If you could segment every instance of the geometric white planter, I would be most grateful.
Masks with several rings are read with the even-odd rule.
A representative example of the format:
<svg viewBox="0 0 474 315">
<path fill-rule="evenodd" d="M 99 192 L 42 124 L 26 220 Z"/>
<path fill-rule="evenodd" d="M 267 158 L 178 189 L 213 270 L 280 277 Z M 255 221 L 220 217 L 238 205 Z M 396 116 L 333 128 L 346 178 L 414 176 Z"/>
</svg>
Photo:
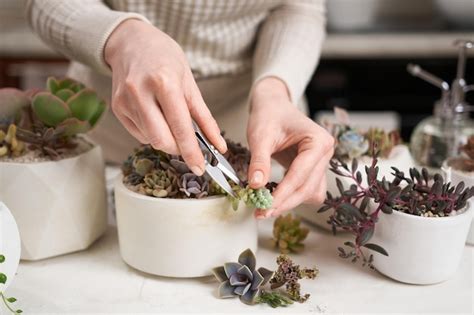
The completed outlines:
<svg viewBox="0 0 474 315">
<path fill-rule="evenodd" d="M 104 163 L 101 150 L 98 145 L 87 151 L 77 156 L 56 161 L 49 161 L 33 163 L 0 162 L 0 199 L 8 206 L 16 221 L 20 232 L 22 248 L 21 258 L 25 260 L 37 260 L 85 249 L 106 231 L 107 223 L 107 209 L 104 170 Z"/>
<path fill-rule="evenodd" d="M 474 186 L 474 173 L 469 173 L 460 171 L 448 166 L 445 161 L 442 168 L 445 179 L 450 182 L 454 185 L 456 185 L 460 182 L 463 181 L 466 187 L 470 187 Z M 473 217 L 467 238 L 466 243 L 470 245 L 474 245 L 474 219 Z M 474 202 L 470 202 L 471 208 L 474 212 Z"/>
<path fill-rule="evenodd" d="M 120 178 L 116 181 L 115 190 L 115 196 L 118 232 L 121 256 L 127 264 L 141 271 L 157 275 L 171 277 L 199 277 L 212 275 L 211 269 L 226 262 L 235 261 L 241 252 L 248 248 L 256 252 L 258 239 L 257 222 L 255 218 L 253 209 L 247 207 L 241 201 L 238 209 L 234 211 L 229 201 L 223 196 L 198 199 L 178 199 L 150 197 L 136 193 L 127 189 Z"/>
<path fill-rule="evenodd" d="M 20 258 L 21 244 L 18 229 L 15 221 L 9 209 L 0 201 L 0 254 L 5 256 L 5 261 L 0 264 L 0 272 L 5 274 L 7 276 L 7 280 L 5 284 L 0 284 L 0 291 L 5 291 L 12 281 L 12 280 L 16 273 Z"/>
<path fill-rule="evenodd" d="M 389 215 L 381 213 L 376 224 L 374 235 L 370 242 L 381 246 L 389 253 L 388 257 L 373 251 L 374 259 L 373 264 L 376 269 L 383 274 L 398 281 L 413 284 L 432 284 L 444 281 L 451 277 L 458 268 L 462 256 L 466 238 L 473 214 L 472 209 L 467 208 L 464 212 L 453 216 L 443 217 L 424 217 L 407 214 L 396 211 Z"/>
<path fill-rule="evenodd" d="M 392 171 L 391 167 L 395 167 L 407 174 L 409 173 L 409 169 L 415 166 L 415 163 L 410 153 L 409 148 L 405 145 L 398 145 L 393 148 L 389 157 L 387 158 L 379 158 L 377 166 L 379 167 L 379 178 L 386 177 L 388 181 L 393 179 Z M 322 213 L 317 213 L 317 211 L 321 206 L 303 204 L 295 208 L 296 214 L 306 220 L 326 230 L 331 231 L 331 226 L 327 222 L 334 210 L 330 210 Z M 353 184 L 352 180 L 338 176 L 329 170 L 326 171 L 327 185 L 327 191 L 336 196 L 340 194 L 336 184 L 336 178 L 340 179 L 346 188 Z M 366 183 L 366 179 L 365 166 L 370 166 L 372 161 L 371 157 L 363 156 L 358 161 L 358 171 L 361 171 L 364 186 Z M 348 161 L 349 167 L 352 161 Z"/>
</svg>

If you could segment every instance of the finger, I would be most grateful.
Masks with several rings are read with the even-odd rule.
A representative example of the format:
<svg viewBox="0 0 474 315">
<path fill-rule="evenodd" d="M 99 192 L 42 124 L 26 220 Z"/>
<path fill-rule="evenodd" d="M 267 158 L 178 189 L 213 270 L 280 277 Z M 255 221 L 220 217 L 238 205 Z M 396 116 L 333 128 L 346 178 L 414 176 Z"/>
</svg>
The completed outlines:
<svg viewBox="0 0 474 315">
<path fill-rule="evenodd" d="M 165 119 L 158 105 L 155 100 L 150 100 L 149 105 L 142 109 L 138 115 L 140 122 L 140 129 L 146 138 L 148 143 L 154 148 L 170 154 L 179 154 L 180 152 L 179 148 Z"/>
<path fill-rule="evenodd" d="M 189 94 L 191 94 L 187 98 L 188 103 L 188 107 L 191 115 L 197 124 L 201 129 L 209 141 L 217 148 L 219 152 L 224 153 L 227 151 L 227 145 L 225 139 L 222 137 L 220 128 L 219 128 L 217 123 L 204 101 L 197 85 L 191 75 L 190 81 L 191 80 L 190 84 L 191 86 Z"/>
<path fill-rule="evenodd" d="M 163 113 L 176 142 L 180 152 L 184 160 L 193 173 L 199 176 L 204 173 L 204 157 L 198 144 L 192 124 L 190 113 L 183 94 L 181 90 L 176 87 L 169 87 L 163 91 L 163 89 L 156 95 L 161 106 Z"/>
<path fill-rule="evenodd" d="M 248 136 L 249 147 L 251 154 L 251 158 L 248 173 L 249 183 L 250 187 L 255 189 L 263 187 L 268 181 L 270 176 L 271 168 L 271 156 L 273 152 L 273 146 L 274 148 L 272 137 L 269 135 L 265 137 L 261 137 L 260 135 L 265 133 L 254 132 Z"/>
<path fill-rule="evenodd" d="M 323 175 L 319 174 L 319 170 L 315 169 L 316 171 L 310 177 L 315 178 L 315 182 L 308 185 L 309 189 L 303 186 L 301 187 L 269 215 L 276 217 L 289 210 L 291 210 L 297 207 L 303 203 L 312 203 L 315 207 L 319 207 L 324 200 L 324 196 L 327 188 L 326 183 L 325 168 L 323 171 Z"/>
<path fill-rule="evenodd" d="M 118 118 L 119 120 L 129 133 L 141 143 L 143 144 L 147 144 L 148 142 L 146 138 L 138 128 L 137 128 L 135 123 L 128 117 L 124 115 L 119 115 Z"/>
<path fill-rule="evenodd" d="M 326 153 L 320 146 L 314 146 L 313 140 L 307 140 L 313 143 L 303 143 L 299 145 L 298 155 L 291 164 L 289 169 L 282 181 L 277 187 L 273 195 L 273 205 L 275 208 L 279 208 L 283 202 L 289 198 L 298 188 L 305 184 L 308 179 L 311 175 L 314 168 L 318 165 L 321 160 L 325 163 L 321 164 L 325 167 L 333 152 L 330 151 Z"/>
</svg>

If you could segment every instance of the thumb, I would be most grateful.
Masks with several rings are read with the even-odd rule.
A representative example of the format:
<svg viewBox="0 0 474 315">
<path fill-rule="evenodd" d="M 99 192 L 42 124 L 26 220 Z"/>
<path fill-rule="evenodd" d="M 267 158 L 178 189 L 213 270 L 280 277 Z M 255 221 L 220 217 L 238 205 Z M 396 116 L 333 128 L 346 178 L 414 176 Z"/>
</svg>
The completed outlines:
<svg viewBox="0 0 474 315">
<path fill-rule="evenodd" d="M 272 148 L 271 142 L 268 138 L 264 140 L 260 138 L 252 141 L 251 142 L 249 138 L 249 145 L 251 154 L 251 158 L 248 173 L 249 184 L 251 188 L 260 188 L 264 186 L 268 181 L 270 176 L 271 168 L 271 159 L 273 147 Z"/>
</svg>

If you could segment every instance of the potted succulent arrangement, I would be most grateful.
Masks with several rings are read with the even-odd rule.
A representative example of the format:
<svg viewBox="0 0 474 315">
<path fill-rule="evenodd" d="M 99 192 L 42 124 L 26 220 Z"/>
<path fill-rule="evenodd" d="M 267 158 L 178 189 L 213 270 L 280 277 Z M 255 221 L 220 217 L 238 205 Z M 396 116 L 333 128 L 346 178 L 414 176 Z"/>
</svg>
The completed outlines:
<svg viewBox="0 0 474 315">
<path fill-rule="evenodd" d="M 338 195 L 328 194 L 323 207 L 318 212 L 324 212 L 332 209 L 329 222 L 335 232 L 340 229 L 355 234 L 355 241 L 344 242 L 345 247 L 338 248 L 340 257 L 349 259 L 353 262 L 361 261 L 389 277 L 402 282 L 416 284 L 432 284 L 446 280 L 456 271 L 462 256 L 465 241 L 471 221 L 473 213 L 468 204 L 468 199 L 474 195 L 474 187 L 466 187 L 462 182 L 454 186 L 444 181 L 442 176 L 438 174 L 431 176 L 426 169 L 419 171 L 415 168 L 410 169 L 409 177 L 393 166 L 392 180 L 381 177 L 377 159 L 373 157 L 371 165 L 366 167 L 366 179 L 362 180 L 362 175 L 358 168 L 357 159 L 353 159 L 351 166 L 340 160 L 331 160 L 331 169 L 337 176 Z M 347 178 L 353 183 L 349 186 L 345 186 L 339 178 Z"/>
<path fill-rule="evenodd" d="M 81 135 L 91 129 L 98 121 L 105 109 L 105 104 L 94 91 L 71 79 L 58 80 L 54 78 L 48 78 L 46 91 L 24 91 L 8 88 L 0 90 L 0 198 L 10 209 L 18 224 L 22 245 L 21 258 L 27 260 L 36 260 L 85 249 L 106 230 L 106 201 L 104 167 L 101 149 L 87 138 Z"/>
<path fill-rule="evenodd" d="M 116 181 L 115 194 L 117 221 L 120 249 L 122 257 L 127 264 L 142 271 L 153 274 L 172 277 L 196 277 L 211 275 L 211 268 L 238 255 L 242 250 L 249 248 L 254 251 L 257 249 L 257 223 L 253 213 L 254 208 L 266 209 L 271 206 L 272 199 L 270 190 L 266 188 L 254 190 L 245 185 L 250 154 L 248 150 L 239 144 L 228 141 L 228 152 L 224 155 L 236 171 L 244 186 L 236 185 L 230 182 L 239 199 L 228 196 L 207 174 L 197 176 L 191 172 L 180 156 L 170 155 L 147 146 L 143 146 L 135 151 L 123 164 L 123 176 Z"/>
<path fill-rule="evenodd" d="M 468 186 L 474 186 L 474 136 L 471 136 L 466 143 L 460 149 L 460 156 L 448 159 L 443 164 L 442 170 L 443 170 L 446 179 L 454 184 L 458 183 L 463 182 Z M 472 221 L 468 235 L 467 239 L 467 243 L 474 246 L 474 220 Z M 474 207 L 474 203 L 471 203 L 471 207 Z"/>
<path fill-rule="evenodd" d="M 325 123 L 326 128 L 331 133 L 335 140 L 336 145 L 334 153 L 334 158 L 349 162 L 354 158 L 358 160 L 358 166 L 363 178 L 365 174 L 363 171 L 366 166 L 370 166 L 372 157 L 376 152 L 378 161 L 378 166 L 381 174 L 388 179 L 394 178 L 391 172 L 391 167 L 394 166 L 405 172 L 415 165 L 414 161 L 407 146 L 403 144 L 399 132 L 395 130 L 389 132 L 381 129 L 372 128 L 367 131 L 361 131 L 351 127 L 349 115 L 345 110 L 339 108 L 335 108 L 336 123 Z M 327 222 L 329 218 L 327 213 L 318 213 L 314 211 L 314 207 L 307 205 L 300 205 L 296 211 L 298 215 L 306 220 L 328 230 Z M 326 173 L 327 183 L 327 191 L 334 195 L 339 190 L 335 184 L 335 174 L 328 169 Z M 340 178 L 344 184 L 349 185 L 349 181 L 344 178 Z M 373 150 L 375 143 L 378 149 L 375 153 Z"/>
</svg>

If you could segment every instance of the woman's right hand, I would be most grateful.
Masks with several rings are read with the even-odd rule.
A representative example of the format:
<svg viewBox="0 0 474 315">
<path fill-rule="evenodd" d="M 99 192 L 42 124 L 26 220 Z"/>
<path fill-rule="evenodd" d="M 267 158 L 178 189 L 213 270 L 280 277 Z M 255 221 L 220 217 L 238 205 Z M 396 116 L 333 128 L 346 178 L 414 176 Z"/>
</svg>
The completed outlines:
<svg viewBox="0 0 474 315">
<path fill-rule="evenodd" d="M 111 106 L 114 113 L 127 130 L 141 143 L 150 144 L 155 148 L 171 154 L 180 154 L 193 172 L 198 175 L 202 175 L 204 171 L 204 159 L 194 133 L 191 119 L 194 119 L 211 143 L 223 154 L 227 149 L 226 143 L 221 135 L 218 125 L 212 116 L 201 95 L 183 51 L 175 41 L 163 32 L 148 23 L 139 20 L 131 19 L 123 22 L 113 32 L 106 43 L 104 55 L 106 61 L 112 69 L 112 101 Z"/>
</svg>

